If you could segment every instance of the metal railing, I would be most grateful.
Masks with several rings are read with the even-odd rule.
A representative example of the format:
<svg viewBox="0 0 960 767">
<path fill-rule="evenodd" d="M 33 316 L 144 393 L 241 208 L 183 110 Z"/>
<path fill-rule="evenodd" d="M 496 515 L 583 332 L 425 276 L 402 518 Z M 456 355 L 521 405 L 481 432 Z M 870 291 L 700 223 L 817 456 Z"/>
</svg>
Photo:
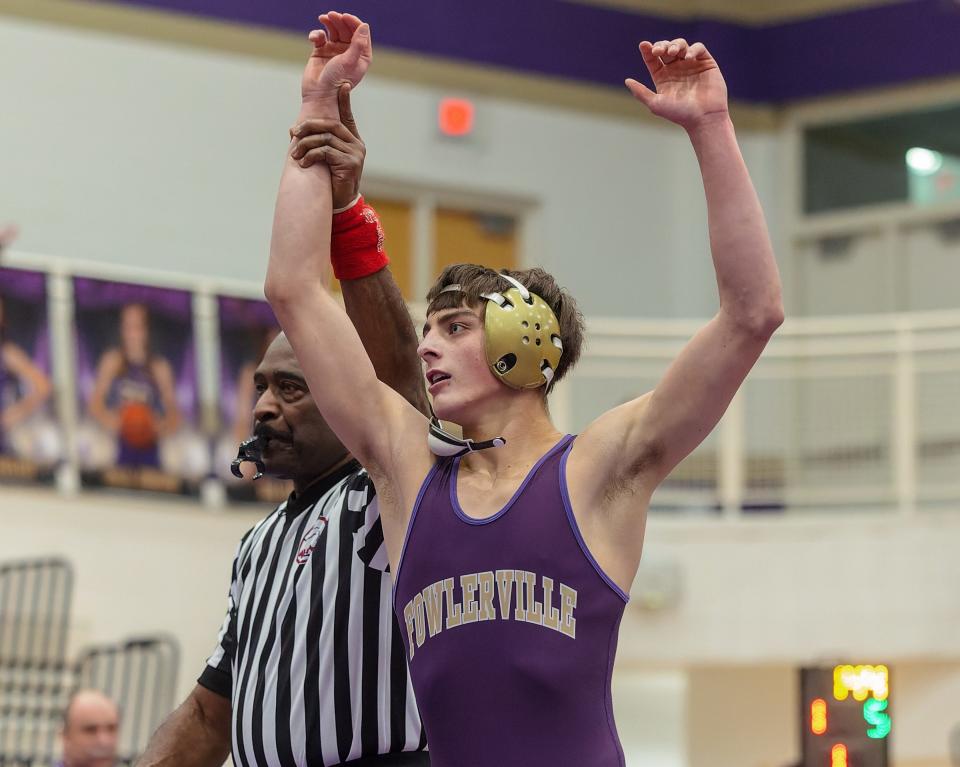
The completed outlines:
<svg viewBox="0 0 960 767">
<path fill-rule="evenodd" d="M 947 312 L 849 317 L 791 319 L 781 328 L 735 398 L 716 430 L 673 472 L 654 496 L 654 507 L 738 513 L 746 511 L 855 508 L 906 513 L 941 507 L 960 508 L 960 331 L 960 312 Z M 579 365 L 552 407 L 557 420 L 572 430 L 581 430 L 597 415 L 654 387 L 668 365 L 702 323 L 595 320 L 589 323 L 588 344 Z"/>
<path fill-rule="evenodd" d="M 960 310 L 936 312 L 787 318 L 716 429 L 670 476 L 654 497 L 654 508 L 738 514 L 747 511 L 859 509 L 911 513 L 917 510 L 958 507 L 960 488 Z M 588 323 L 587 343 L 579 365 L 551 397 L 551 410 L 559 428 L 578 432 L 601 413 L 653 388 L 667 366 L 704 321 L 592 318 Z M 60 417 L 69 450 L 57 478 L 64 493 L 76 490 L 78 470 L 76 451 L 77 407 L 72 369 L 70 277 L 73 273 L 185 288 L 193 291 L 201 411 L 213 412 L 219 399 L 216 294 L 257 296 L 259 285 L 214 279 L 197 282 L 195 278 L 20 255 L 10 265 L 48 270 L 51 324 Z M 791 234 L 796 244 L 879 229 L 883 245 L 877 254 L 917 255 L 903 244 L 917 227 L 951 228 L 960 211 L 953 205 L 929 210 L 897 209 L 823 216 Z M 959 246 L 952 240 L 936 252 L 944 259 Z M 212 493 L 204 498 L 212 506 L 224 501 Z M 412 314 L 422 319 L 423 305 L 412 305 Z"/>
</svg>

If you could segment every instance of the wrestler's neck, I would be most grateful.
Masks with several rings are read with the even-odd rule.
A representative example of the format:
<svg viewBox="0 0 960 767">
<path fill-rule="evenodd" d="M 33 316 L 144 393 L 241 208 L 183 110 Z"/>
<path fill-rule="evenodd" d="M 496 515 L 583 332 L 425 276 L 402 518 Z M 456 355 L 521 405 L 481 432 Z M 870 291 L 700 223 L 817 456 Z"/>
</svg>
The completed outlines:
<svg viewBox="0 0 960 767">
<path fill-rule="evenodd" d="M 562 435 L 552 423 L 544 401 L 538 394 L 531 392 L 506 398 L 494 408 L 487 408 L 475 419 L 462 424 L 464 436 L 476 440 L 484 440 L 502 436 L 507 441 L 504 446 L 468 454 L 461 460 L 461 466 L 470 471 L 495 475 L 513 468 L 534 462 L 558 442 Z"/>
</svg>

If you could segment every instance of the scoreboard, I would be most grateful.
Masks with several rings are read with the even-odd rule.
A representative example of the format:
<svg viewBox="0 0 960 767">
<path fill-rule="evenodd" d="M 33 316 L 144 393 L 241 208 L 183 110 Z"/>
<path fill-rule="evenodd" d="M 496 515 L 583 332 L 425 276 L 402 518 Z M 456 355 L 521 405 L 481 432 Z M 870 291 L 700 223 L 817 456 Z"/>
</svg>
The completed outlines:
<svg viewBox="0 0 960 767">
<path fill-rule="evenodd" d="M 802 767 L 888 767 L 889 740 L 892 724 L 890 709 L 890 676 L 887 666 L 842 664 L 830 667 L 802 668 L 801 674 Z"/>
</svg>

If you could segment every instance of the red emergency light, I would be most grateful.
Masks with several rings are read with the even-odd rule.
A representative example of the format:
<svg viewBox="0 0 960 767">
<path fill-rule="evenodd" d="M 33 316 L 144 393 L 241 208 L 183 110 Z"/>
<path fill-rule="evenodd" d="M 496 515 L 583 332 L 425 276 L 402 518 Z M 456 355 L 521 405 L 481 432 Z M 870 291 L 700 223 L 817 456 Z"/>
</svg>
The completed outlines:
<svg viewBox="0 0 960 767">
<path fill-rule="evenodd" d="M 438 109 L 438 125 L 440 132 L 444 135 L 452 137 L 465 137 L 472 133 L 474 126 L 474 106 L 472 102 L 466 99 L 456 98 L 445 98 L 440 101 Z"/>
</svg>

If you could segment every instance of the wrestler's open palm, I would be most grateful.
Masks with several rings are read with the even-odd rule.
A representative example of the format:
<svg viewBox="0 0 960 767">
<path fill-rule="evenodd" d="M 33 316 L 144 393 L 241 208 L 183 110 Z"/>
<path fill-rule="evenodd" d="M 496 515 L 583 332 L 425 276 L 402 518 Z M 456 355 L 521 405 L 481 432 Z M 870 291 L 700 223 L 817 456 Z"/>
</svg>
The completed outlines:
<svg viewBox="0 0 960 767">
<path fill-rule="evenodd" d="M 706 117 L 727 113 L 728 107 L 726 84 L 717 64 L 702 43 L 689 44 L 683 38 L 651 44 L 647 41 L 640 42 L 639 49 L 656 88 L 655 92 L 631 78 L 625 81 L 628 88 L 634 96 L 648 107 L 652 113 L 678 124 L 689 130 Z"/>
<path fill-rule="evenodd" d="M 302 81 L 302 96 L 305 101 L 329 101 L 336 105 L 338 89 L 344 83 L 349 83 L 352 89 L 360 83 L 371 62 L 372 56 L 372 44 L 369 26 L 353 15 L 330 12 L 318 17 L 325 28 L 312 31 L 309 36 L 313 49 L 305 69 Z"/>
</svg>

